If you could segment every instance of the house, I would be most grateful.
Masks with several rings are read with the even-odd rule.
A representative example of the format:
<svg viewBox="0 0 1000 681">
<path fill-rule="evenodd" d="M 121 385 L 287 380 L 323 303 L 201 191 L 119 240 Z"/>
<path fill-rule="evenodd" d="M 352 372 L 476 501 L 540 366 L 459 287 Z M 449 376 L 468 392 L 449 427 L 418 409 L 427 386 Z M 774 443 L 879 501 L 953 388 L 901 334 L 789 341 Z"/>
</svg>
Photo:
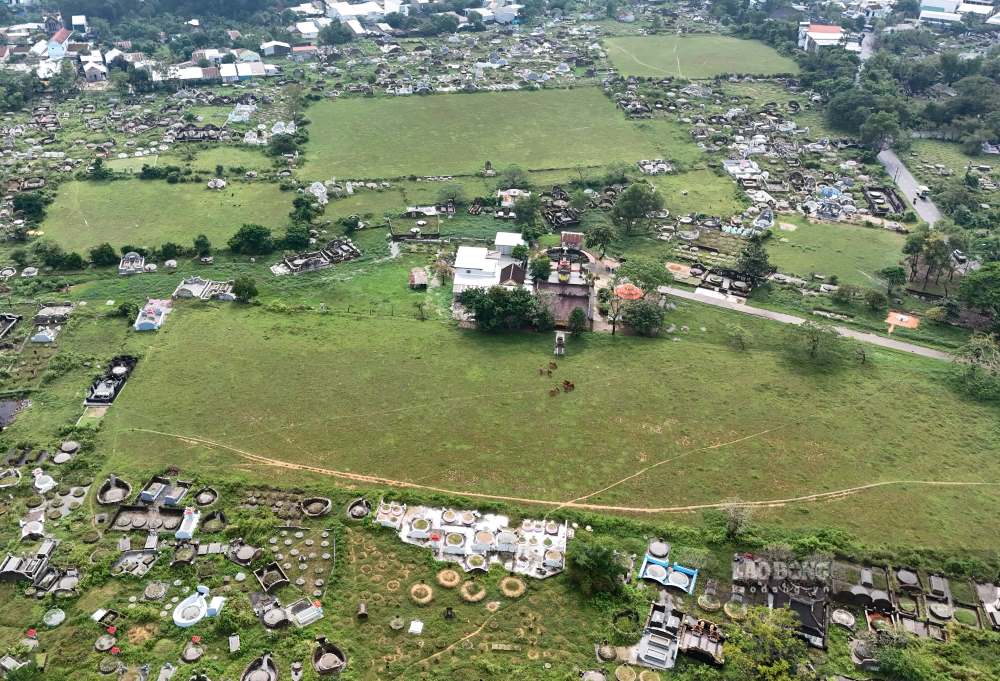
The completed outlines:
<svg viewBox="0 0 1000 681">
<path fill-rule="evenodd" d="M 49 39 L 46 45 L 46 51 L 47 55 L 50 60 L 60 60 L 66 56 L 70 39 L 73 34 L 71 29 L 62 28 L 55 32 Z"/>
<path fill-rule="evenodd" d="M 159 329 L 166 320 L 166 317 L 172 309 L 172 304 L 170 300 L 160 299 L 150 299 L 143 307 L 140 311 L 132 327 L 137 331 L 154 331 Z"/>
<path fill-rule="evenodd" d="M 388 11 L 381 5 L 371 0 L 356 4 L 345 2 L 327 2 L 327 16 L 346 24 L 351 19 L 368 21 L 373 23 L 383 21 Z"/>
<path fill-rule="evenodd" d="M 494 243 L 499 253 L 505 256 L 511 257 L 513 249 L 519 246 L 525 246 L 526 244 L 520 233 L 511 232 L 497 232 Z"/>
<path fill-rule="evenodd" d="M 498 259 L 490 258 L 488 249 L 483 247 L 460 246 L 457 251 L 454 267 L 455 271 L 453 285 L 453 293 L 456 297 L 468 288 L 489 288 L 499 282 L 499 276 Z"/>
<path fill-rule="evenodd" d="M 517 288 L 522 287 L 526 279 L 526 272 L 523 266 L 517 263 L 511 263 L 501 269 L 498 283 L 501 286 L 512 288 Z"/>
<path fill-rule="evenodd" d="M 923 23 L 945 24 L 961 22 L 962 18 L 959 12 L 963 0 L 924 0 L 921 2 L 919 20 Z"/>
<path fill-rule="evenodd" d="M 237 63 L 247 63 L 260 62 L 261 58 L 258 53 L 248 49 L 238 48 L 231 51 L 231 53 L 235 56 Z"/>
<path fill-rule="evenodd" d="M 844 41 L 845 35 L 844 29 L 839 26 L 804 22 L 800 22 L 798 33 L 798 46 L 806 52 L 816 52 L 821 48 L 840 45 Z"/>
<path fill-rule="evenodd" d="M 82 33 L 87 33 L 89 29 L 86 15 L 72 15 L 71 26 L 74 31 L 78 31 Z"/>
<path fill-rule="evenodd" d="M 319 31 L 320 30 L 317 24 L 313 21 L 305 21 L 301 22 L 297 22 L 292 28 L 291 32 L 296 34 L 306 41 L 314 41 L 318 39 Z"/>
<path fill-rule="evenodd" d="M 510 24 L 519 21 L 520 11 L 524 6 L 517 4 L 506 4 L 508 5 L 493 7 L 494 17 L 495 22 L 499 24 Z"/>
<path fill-rule="evenodd" d="M 260 45 L 260 49 L 264 56 L 287 56 L 291 50 L 291 46 L 287 43 L 279 41 L 268 41 Z"/>
<path fill-rule="evenodd" d="M 305 45 L 301 46 L 296 46 L 291 48 L 291 60 L 298 62 L 304 62 L 315 58 L 318 53 L 318 47 L 311 45 Z"/>
<path fill-rule="evenodd" d="M 104 81 L 108 79 L 108 68 L 102 64 L 92 62 L 88 62 L 83 68 L 85 78 L 87 82 L 92 83 Z"/>
</svg>

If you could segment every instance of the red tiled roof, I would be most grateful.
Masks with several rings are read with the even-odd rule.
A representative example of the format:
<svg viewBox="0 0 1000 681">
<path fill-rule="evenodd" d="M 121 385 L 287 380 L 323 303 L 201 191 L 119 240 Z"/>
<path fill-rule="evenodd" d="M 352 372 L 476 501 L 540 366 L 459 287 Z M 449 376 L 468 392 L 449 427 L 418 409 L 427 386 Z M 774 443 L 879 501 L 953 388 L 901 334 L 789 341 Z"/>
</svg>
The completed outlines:
<svg viewBox="0 0 1000 681">
<path fill-rule="evenodd" d="M 839 26 L 818 24 L 810 24 L 808 30 L 809 32 L 822 33 L 843 33 L 843 29 Z"/>
<path fill-rule="evenodd" d="M 54 34 L 50 39 L 55 42 L 60 44 L 65 43 L 69 39 L 72 34 L 71 30 L 64 28 L 62 28 Z"/>
</svg>

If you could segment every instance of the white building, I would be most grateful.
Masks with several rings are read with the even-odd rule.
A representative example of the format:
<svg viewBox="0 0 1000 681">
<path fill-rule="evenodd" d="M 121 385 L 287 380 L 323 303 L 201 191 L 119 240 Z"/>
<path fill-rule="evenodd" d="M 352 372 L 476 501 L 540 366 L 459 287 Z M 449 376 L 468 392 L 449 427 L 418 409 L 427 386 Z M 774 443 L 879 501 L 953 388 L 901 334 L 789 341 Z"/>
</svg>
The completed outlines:
<svg viewBox="0 0 1000 681">
<path fill-rule="evenodd" d="M 841 45 L 845 38 L 844 29 L 839 26 L 802 22 L 799 24 L 798 39 L 798 46 L 808 52 L 815 52 L 825 47 Z"/>
<path fill-rule="evenodd" d="M 387 13 L 393 13 L 378 3 L 370 0 L 362 3 L 354 4 L 346 2 L 327 2 L 327 16 L 344 24 L 353 19 L 374 22 L 383 21 Z M 398 11 L 399 7 L 397 3 L 392 11 Z"/>
<path fill-rule="evenodd" d="M 455 271 L 453 283 L 453 293 L 456 297 L 468 288 L 489 288 L 499 283 L 499 258 L 491 258 L 488 249 L 483 247 L 476 247 L 462 246 L 457 249 L 455 264 Z"/>
</svg>

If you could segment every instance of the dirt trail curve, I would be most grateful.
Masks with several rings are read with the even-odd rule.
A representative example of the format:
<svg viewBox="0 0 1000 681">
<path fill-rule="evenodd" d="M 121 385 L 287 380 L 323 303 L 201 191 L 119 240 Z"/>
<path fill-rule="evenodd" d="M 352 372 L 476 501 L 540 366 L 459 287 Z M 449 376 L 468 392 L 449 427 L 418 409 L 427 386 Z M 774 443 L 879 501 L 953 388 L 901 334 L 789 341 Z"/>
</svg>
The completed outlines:
<svg viewBox="0 0 1000 681">
<path fill-rule="evenodd" d="M 637 507 L 538 499 L 455 490 L 365 474 L 354 473 L 303 464 L 292 463 L 266 457 L 200 437 L 165 432 L 141 428 L 134 428 L 130 431 L 152 434 L 228 451 L 257 464 L 290 470 L 309 472 L 361 483 L 415 489 L 465 497 L 560 508 L 574 508 L 586 510 L 647 514 L 679 513 L 722 508 L 733 502 L 725 500 L 700 504 L 660 507 Z M 836 499 L 883 487 L 906 485 L 953 487 L 1000 486 L 997 482 L 976 482 L 896 479 L 869 483 L 837 490 L 777 499 L 750 501 L 741 501 L 740 505 L 758 508 L 775 508 L 794 503 L 812 502 Z"/>
</svg>

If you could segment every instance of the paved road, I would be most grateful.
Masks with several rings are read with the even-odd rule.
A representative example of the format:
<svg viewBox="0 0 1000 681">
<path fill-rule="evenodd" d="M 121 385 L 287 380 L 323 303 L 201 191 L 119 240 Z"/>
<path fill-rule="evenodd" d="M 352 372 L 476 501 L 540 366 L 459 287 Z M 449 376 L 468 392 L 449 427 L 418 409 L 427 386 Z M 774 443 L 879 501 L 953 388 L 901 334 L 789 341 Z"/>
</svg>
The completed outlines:
<svg viewBox="0 0 1000 681">
<path fill-rule="evenodd" d="M 861 61 L 866 61 L 874 54 L 875 42 L 875 34 L 870 32 L 865 32 L 861 45 L 860 57 Z"/>
<path fill-rule="evenodd" d="M 899 190 L 907 201 L 911 201 L 914 209 L 920 218 L 932 226 L 941 219 L 941 215 L 935 204 L 930 199 L 914 200 L 920 183 L 916 180 L 904 164 L 893 151 L 887 149 L 878 154 L 878 159 L 882 164 L 887 172 L 894 180 Z"/>
<path fill-rule="evenodd" d="M 665 286 L 658 289 L 661 293 L 742 313 L 787 324 L 798 325 L 802 324 L 807 320 L 796 316 L 755 307 L 743 303 L 739 303 L 674 287 Z M 918 345 L 885 337 L 872 333 L 861 332 L 844 326 L 833 326 L 840 335 L 885 348 L 943 361 L 950 361 L 952 357 L 948 353 Z"/>
</svg>

